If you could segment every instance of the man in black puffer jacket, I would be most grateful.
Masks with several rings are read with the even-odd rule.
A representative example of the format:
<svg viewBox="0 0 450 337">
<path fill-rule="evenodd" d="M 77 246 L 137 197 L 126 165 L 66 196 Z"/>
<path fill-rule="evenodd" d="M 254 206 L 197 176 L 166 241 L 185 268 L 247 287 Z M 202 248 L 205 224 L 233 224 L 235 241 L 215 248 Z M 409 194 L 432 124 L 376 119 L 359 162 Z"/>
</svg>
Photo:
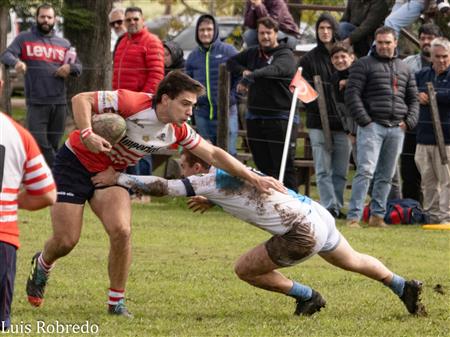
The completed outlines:
<svg viewBox="0 0 450 337">
<path fill-rule="evenodd" d="M 363 57 L 351 67 L 345 95 L 345 100 L 352 115 L 358 125 L 357 138 L 357 172 L 353 180 L 352 193 L 347 218 L 350 226 L 358 222 L 362 215 L 364 203 L 371 179 L 374 180 L 370 210 L 369 226 L 382 227 L 386 226 L 383 220 L 386 209 L 386 202 L 397 162 L 403 145 L 405 130 L 414 128 L 417 122 L 419 106 L 417 94 L 418 94 L 414 76 L 396 54 L 397 40 L 395 31 L 389 27 L 381 27 L 375 33 L 375 45 L 370 56 Z"/>
</svg>

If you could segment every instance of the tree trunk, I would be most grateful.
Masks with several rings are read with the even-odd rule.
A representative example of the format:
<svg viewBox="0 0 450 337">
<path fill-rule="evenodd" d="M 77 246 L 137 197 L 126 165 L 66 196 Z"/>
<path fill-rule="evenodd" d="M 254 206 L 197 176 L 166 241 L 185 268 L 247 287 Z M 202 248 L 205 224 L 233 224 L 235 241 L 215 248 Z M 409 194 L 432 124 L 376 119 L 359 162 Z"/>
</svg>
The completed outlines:
<svg viewBox="0 0 450 337">
<path fill-rule="evenodd" d="M 165 0 L 164 3 L 165 6 L 164 15 L 171 15 L 172 13 L 172 8 L 173 0 Z"/>
<path fill-rule="evenodd" d="M 78 56 L 83 66 L 82 75 L 78 78 L 71 77 L 68 81 L 68 101 L 74 95 L 81 92 L 101 90 L 106 90 L 111 88 L 111 81 L 112 61 L 110 49 L 111 35 L 108 18 L 108 15 L 112 7 L 113 0 L 65 0 L 63 9 L 64 21 L 64 35 L 76 48 Z"/>
<path fill-rule="evenodd" d="M 5 3 L 1 3 L 0 10 L 0 53 L 6 49 L 7 45 L 7 34 L 9 18 L 9 6 Z M 2 111 L 3 111 L 9 115 L 11 115 L 11 103 L 10 94 L 11 96 L 10 81 L 9 74 L 3 66 L 3 73 L 4 85 L 2 93 L 0 93 L 1 98 L 0 103 Z"/>
</svg>

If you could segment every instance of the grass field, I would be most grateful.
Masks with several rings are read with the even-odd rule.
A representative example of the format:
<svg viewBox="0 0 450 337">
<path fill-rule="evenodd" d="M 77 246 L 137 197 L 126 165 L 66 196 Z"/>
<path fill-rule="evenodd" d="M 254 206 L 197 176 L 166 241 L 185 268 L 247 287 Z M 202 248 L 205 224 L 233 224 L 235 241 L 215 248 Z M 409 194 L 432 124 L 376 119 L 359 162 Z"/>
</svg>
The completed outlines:
<svg viewBox="0 0 450 337">
<path fill-rule="evenodd" d="M 412 317 L 390 290 L 378 283 L 331 267 L 318 257 L 283 272 L 290 277 L 310 285 L 321 292 L 328 302 L 327 307 L 311 318 L 293 317 L 294 299 L 254 288 L 237 279 L 233 271 L 233 263 L 241 253 L 268 238 L 268 234 L 232 218 L 218 209 L 202 215 L 191 214 L 180 199 L 154 199 L 150 205 L 133 205 L 133 263 L 127 288 L 128 306 L 135 316 L 133 320 L 119 319 L 106 315 L 106 291 L 108 286 L 106 268 L 108 241 L 101 225 L 88 208 L 82 236 L 79 244 L 71 254 L 60 261 L 52 273 L 44 306 L 38 309 L 32 308 L 26 301 L 24 286 L 29 270 L 30 257 L 41 248 L 50 231 L 48 210 L 33 213 L 21 212 L 21 235 L 22 247 L 19 252 L 13 315 L 16 331 L 27 324 L 31 326 L 31 333 L 14 335 L 41 336 L 45 335 L 36 331 L 37 321 L 43 321 L 48 326 L 57 324 L 82 324 L 88 321 L 91 327 L 96 323 L 100 336 L 319 336 L 375 336 L 436 337 L 449 335 L 450 278 L 449 273 L 449 231 L 425 231 L 415 226 L 400 226 L 384 230 L 339 228 L 355 248 L 378 257 L 389 267 L 399 274 L 423 280 L 425 284 L 423 297 L 429 313 L 427 318 Z M 443 286 L 446 295 L 441 295 L 432 289 L 437 283 Z M 60 336 L 76 335 L 67 333 Z"/>
</svg>

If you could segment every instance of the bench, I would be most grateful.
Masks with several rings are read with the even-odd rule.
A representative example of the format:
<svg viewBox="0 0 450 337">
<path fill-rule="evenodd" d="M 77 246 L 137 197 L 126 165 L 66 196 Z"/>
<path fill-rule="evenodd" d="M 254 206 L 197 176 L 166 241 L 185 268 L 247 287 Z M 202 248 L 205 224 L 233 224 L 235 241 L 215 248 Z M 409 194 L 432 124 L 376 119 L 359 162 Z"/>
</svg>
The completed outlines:
<svg viewBox="0 0 450 337">
<path fill-rule="evenodd" d="M 304 194 L 310 196 L 311 177 L 314 173 L 314 162 L 312 158 L 312 151 L 308 132 L 300 130 L 297 137 L 297 150 L 298 148 L 302 149 L 301 154 L 295 158 L 294 165 L 296 169 L 298 184 L 305 186 L 304 190 Z M 250 153 L 247 145 L 248 143 L 246 136 L 247 136 L 246 130 L 239 130 L 238 134 L 242 139 L 242 145 L 240 150 L 239 148 L 236 158 L 245 164 L 252 160 L 252 154 Z"/>
</svg>

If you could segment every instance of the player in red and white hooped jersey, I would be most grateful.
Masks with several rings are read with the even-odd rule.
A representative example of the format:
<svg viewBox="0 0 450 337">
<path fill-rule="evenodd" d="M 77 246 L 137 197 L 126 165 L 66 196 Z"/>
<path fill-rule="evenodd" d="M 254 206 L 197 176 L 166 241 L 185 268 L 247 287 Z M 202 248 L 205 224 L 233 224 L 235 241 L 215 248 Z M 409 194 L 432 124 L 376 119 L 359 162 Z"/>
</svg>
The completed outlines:
<svg viewBox="0 0 450 337">
<path fill-rule="evenodd" d="M 18 208 L 33 210 L 45 207 L 54 203 L 56 199 L 56 189 L 52 175 L 36 142 L 29 132 L 0 111 L 0 319 L 3 323 L 0 327 L 0 331 L 5 330 L 10 326 L 10 313 L 14 284 L 16 264 L 16 251 L 19 247 Z"/>
<path fill-rule="evenodd" d="M 112 146 L 109 152 L 94 153 L 87 149 L 81 138 L 79 130 L 73 131 L 65 145 L 74 153 L 86 169 L 91 172 L 100 172 L 112 166 L 117 170 L 122 170 L 130 165 L 135 165 L 143 156 L 155 153 L 174 144 L 179 144 L 188 149 L 193 149 L 200 143 L 201 138 L 188 124 L 164 123 L 159 120 L 152 105 L 153 95 L 120 89 L 116 91 L 101 91 L 91 93 L 92 107 L 92 112 L 98 114 L 105 112 L 116 112 L 126 119 L 127 132 L 120 142 Z"/>
<path fill-rule="evenodd" d="M 155 97 L 144 93 L 134 93 L 124 90 L 109 92 L 89 92 L 76 95 L 72 100 L 74 120 L 79 130 L 72 133 L 66 143 L 57 154 L 53 168 L 53 173 L 58 189 L 58 199 L 52 210 L 52 222 L 53 234 L 45 244 L 44 250 L 33 257 L 32 278 L 27 280 L 27 290 L 29 302 L 33 305 L 40 306 L 43 300 L 46 282 L 42 282 L 48 275 L 49 271 L 56 260 L 68 254 L 76 245 L 80 236 L 83 220 L 84 203 L 88 201 L 92 209 L 102 222 L 110 238 L 109 269 L 110 286 L 108 297 L 108 313 L 130 317 L 131 315 L 124 304 L 124 292 L 131 260 L 130 230 L 131 226 L 131 206 L 128 191 L 121 186 L 111 186 L 101 189 L 94 187 L 91 177 L 111 166 L 119 171 L 136 162 L 144 155 L 156 152 L 173 144 L 179 144 L 207 162 L 236 176 L 245 179 L 260 190 L 269 193 L 270 189 L 284 190 L 283 185 L 273 178 L 260 176 L 246 169 L 244 165 L 223 150 L 205 141 L 185 123 L 192 115 L 192 110 L 197 101 L 197 97 L 205 92 L 203 86 L 182 72 L 171 72 L 161 81 Z M 106 112 L 117 112 L 126 118 L 127 130 L 125 137 L 117 144 L 112 145 L 100 136 L 92 132 L 91 123 L 92 114 Z"/>
<path fill-rule="evenodd" d="M 49 168 L 34 139 L 28 131 L 4 114 L 0 112 L 0 166 L 3 172 L 0 179 L 1 194 L 0 195 L 0 241 L 7 242 L 19 248 L 19 231 L 17 225 L 17 211 L 19 207 L 24 208 L 21 204 L 23 198 L 20 194 L 20 186 L 23 185 L 24 189 L 23 193 L 33 196 L 41 196 L 55 190 L 55 184 Z"/>
</svg>

